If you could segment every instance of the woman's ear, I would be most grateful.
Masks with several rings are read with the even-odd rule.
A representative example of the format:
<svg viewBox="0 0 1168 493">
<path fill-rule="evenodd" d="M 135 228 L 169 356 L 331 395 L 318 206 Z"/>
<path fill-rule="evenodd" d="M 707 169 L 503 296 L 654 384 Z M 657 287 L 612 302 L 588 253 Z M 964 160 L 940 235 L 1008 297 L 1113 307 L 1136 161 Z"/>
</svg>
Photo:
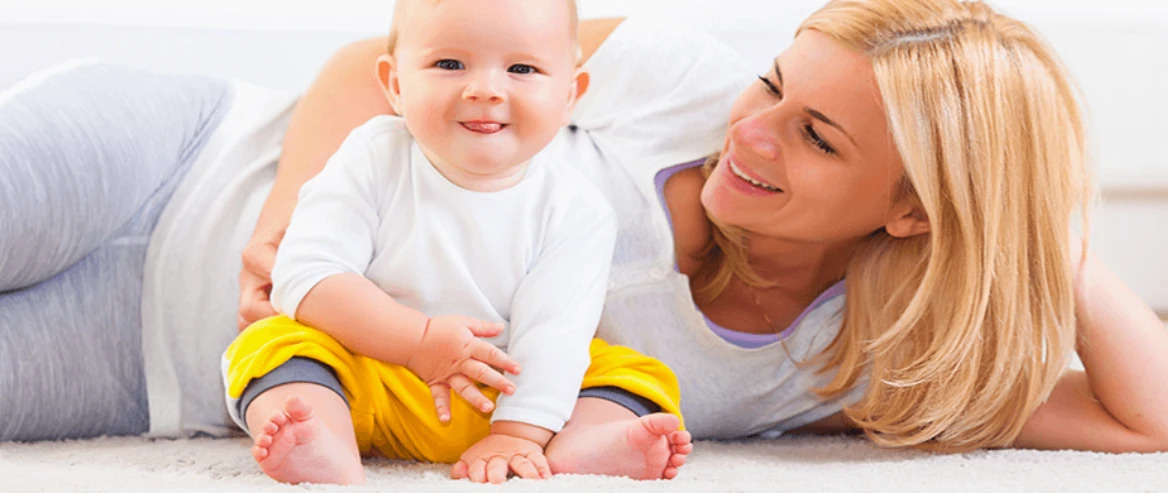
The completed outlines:
<svg viewBox="0 0 1168 493">
<path fill-rule="evenodd" d="M 907 238 L 927 233 L 931 230 L 928 217 L 923 208 L 915 198 L 904 200 L 893 208 L 890 219 L 885 225 L 884 229 L 890 235 L 897 238 Z"/>
<path fill-rule="evenodd" d="M 396 62 L 392 55 L 388 54 L 383 54 L 378 57 L 376 69 L 379 82 L 381 86 L 382 90 L 395 114 L 400 116 L 403 115 L 403 110 L 400 105 L 401 92 Z"/>
</svg>

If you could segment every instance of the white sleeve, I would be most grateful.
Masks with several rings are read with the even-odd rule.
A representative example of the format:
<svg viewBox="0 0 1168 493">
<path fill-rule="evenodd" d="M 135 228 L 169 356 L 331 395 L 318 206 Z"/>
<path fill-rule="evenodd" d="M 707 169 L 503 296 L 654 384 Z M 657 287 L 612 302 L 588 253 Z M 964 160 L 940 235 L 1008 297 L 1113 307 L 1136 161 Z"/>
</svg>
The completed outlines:
<svg viewBox="0 0 1168 493">
<path fill-rule="evenodd" d="M 343 273 L 364 274 L 372 258 L 378 224 L 378 199 L 376 191 L 376 168 L 367 137 L 358 129 L 350 134 L 320 173 L 303 185 L 287 231 L 279 247 L 272 271 L 271 304 L 281 313 L 294 319 L 301 301 L 316 284 L 330 276 Z"/>
<path fill-rule="evenodd" d="M 521 364 L 521 374 L 513 377 L 517 392 L 509 396 L 501 394 L 491 419 L 523 422 L 558 432 L 572 413 L 584 375 L 590 363 L 589 347 L 599 322 L 615 243 L 616 221 L 614 213 L 606 204 L 596 201 L 593 207 L 564 207 L 569 213 L 559 221 L 558 233 L 547 242 L 533 267 L 524 278 L 512 301 L 508 353 Z"/>
<path fill-rule="evenodd" d="M 653 156 L 669 163 L 680 163 L 719 150 L 732 103 L 754 79 L 754 73 L 739 54 L 701 30 L 648 18 L 630 17 L 622 22 L 598 48 L 585 64 L 590 76 L 590 84 L 573 115 L 573 125 L 586 132 L 600 145 L 614 149 L 626 149 L 638 156 Z"/>
</svg>

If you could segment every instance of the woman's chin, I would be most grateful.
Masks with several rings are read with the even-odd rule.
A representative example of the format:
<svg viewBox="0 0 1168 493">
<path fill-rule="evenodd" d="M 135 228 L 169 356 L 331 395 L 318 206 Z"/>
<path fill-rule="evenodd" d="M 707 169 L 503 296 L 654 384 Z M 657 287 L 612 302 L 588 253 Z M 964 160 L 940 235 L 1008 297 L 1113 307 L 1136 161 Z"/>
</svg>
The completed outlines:
<svg viewBox="0 0 1168 493">
<path fill-rule="evenodd" d="M 700 202 L 707 215 L 714 220 L 723 224 L 730 225 L 734 224 L 734 211 L 739 208 L 742 197 L 738 196 L 725 188 L 724 184 L 720 184 L 716 177 L 711 176 L 703 186 L 700 195 Z"/>
</svg>

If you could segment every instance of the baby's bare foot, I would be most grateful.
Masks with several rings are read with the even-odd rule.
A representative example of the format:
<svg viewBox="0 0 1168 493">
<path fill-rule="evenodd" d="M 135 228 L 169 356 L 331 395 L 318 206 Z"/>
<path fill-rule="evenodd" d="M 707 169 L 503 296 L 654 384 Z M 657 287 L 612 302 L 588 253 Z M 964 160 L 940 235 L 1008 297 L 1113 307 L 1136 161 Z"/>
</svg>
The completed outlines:
<svg viewBox="0 0 1168 493">
<path fill-rule="evenodd" d="M 597 474 L 629 477 L 635 479 L 671 479 L 677 476 L 693 447 L 689 432 L 679 430 L 680 422 L 676 416 L 665 413 L 656 413 L 637 418 L 601 423 L 565 429 L 548 448 L 546 454 L 553 473 Z"/>
<path fill-rule="evenodd" d="M 364 470 L 359 457 L 352 455 L 343 442 L 314 417 L 312 408 L 297 397 L 289 397 L 285 402 L 283 410 L 276 411 L 255 436 L 252 455 L 265 473 L 278 481 L 286 483 L 363 484 L 365 480 Z"/>
</svg>

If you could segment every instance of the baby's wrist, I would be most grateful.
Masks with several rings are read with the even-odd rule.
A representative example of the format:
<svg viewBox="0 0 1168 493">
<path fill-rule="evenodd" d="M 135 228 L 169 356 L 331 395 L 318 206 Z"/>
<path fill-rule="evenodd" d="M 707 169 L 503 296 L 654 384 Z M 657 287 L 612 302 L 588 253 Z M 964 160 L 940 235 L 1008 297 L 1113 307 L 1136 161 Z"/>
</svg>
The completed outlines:
<svg viewBox="0 0 1168 493">
<path fill-rule="evenodd" d="M 555 433 L 544 428 L 529 424 L 515 421 L 506 421 L 500 420 L 491 424 L 491 434 L 496 435 L 503 435 L 526 440 L 531 442 L 543 449 Z"/>
<path fill-rule="evenodd" d="M 399 364 L 417 373 L 415 365 L 415 358 L 420 356 L 425 357 L 425 353 L 422 349 L 424 345 L 426 338 L 431 328 L 432 318 L 426 317 L 420 330 L 415 329 L 416 334 L 413 345 L 408 351 L 408 355 L 404 361 L 400 363 L 394 362 L 389 363 Z"/>
</svg>

